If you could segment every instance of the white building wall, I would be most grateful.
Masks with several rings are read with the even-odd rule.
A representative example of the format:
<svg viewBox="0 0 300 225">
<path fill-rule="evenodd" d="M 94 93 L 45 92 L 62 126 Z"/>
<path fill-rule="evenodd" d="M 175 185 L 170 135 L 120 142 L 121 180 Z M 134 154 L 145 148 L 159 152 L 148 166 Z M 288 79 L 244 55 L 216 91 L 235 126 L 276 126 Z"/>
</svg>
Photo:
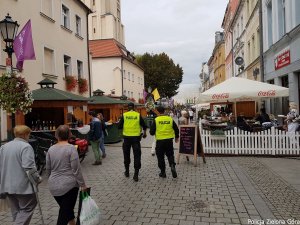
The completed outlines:
<svg viewBox="0 0 300 225">
<path fill-rule="evenodd" d="M 125 59 L 123 59 L 123 64 L 120 57 L 116 57 L 114 58 L 94 58 L 92 65 L 93 74 L 92 83 L 92 89 L 94 92 L 97 88 L 105 92 L 105 95 L 111 94 L 111 90 L 114 90 L 116 96 L 126 95 L 129 98 L 134 98 L 137 102 L 140 97 L 141 99 L 144 87 L 144 72 L 137 65 L 133 64 Z M 122 93 L 122 81 L 123 83 L 123 91 L 126 91 L 126 94 Z M 130 79 L 128 79 L 128 72 L 130 76 Z M 121 72 L 123 67 L 123 75 Z M 132 75 L 134 75 L 134 79 L 132 79 Z M 128 96 L 128 90 L 130 94 Z M 132 96 L 130 95 L 132 91 Z"/>
<path fill-rule="evenodd" d="M 89 15 L 89 26 L 90 40 L 107 39 L 114 39 L 124 45 L 125 44 L 124 35 L 124 27 L 121 20 L 121 0 L 109 0 L 111 1 L 103 0 L 95 0 L 95 5 L 93 5 L 93 0 L 82 0 L 85 4 L 93 10 L 93 13 Z"/>
</svg>

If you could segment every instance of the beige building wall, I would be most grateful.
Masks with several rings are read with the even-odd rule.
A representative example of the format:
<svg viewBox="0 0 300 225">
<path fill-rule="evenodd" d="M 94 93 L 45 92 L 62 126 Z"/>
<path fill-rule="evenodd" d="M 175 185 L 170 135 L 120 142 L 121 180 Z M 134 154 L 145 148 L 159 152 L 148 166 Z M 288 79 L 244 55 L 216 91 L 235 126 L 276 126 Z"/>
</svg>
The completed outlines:
<svg viewBox="0 0 300 225">
<path fill-rule="evenodd" d="M 116 96 L 126 95 L 129 98 L 134 98 L 137 102 L 139 98 L 143 98 L 144 80 L 144 74 L 143 70 L 136 65 L 123 58 L 123 63 L 120 57 L 111 57 L 109 58 L 93 58 L 92 71 L 93 69 L 92 86 L 92 90 L 100 89 L 105 92 L 105 95 L 112 94 L 113 90 Z M 123 94 L 122 91 L 122 81 L 123 83 Z M 123 68 L 123 73 L 121 72 Z"/>
<path fill-rule="evenodd" d="M 46 78 L 50 78 L 57 83 L 55 87 L 65 91 L 65 84 L 64 79 L 65 75 L 64 66 L 64 55 L 70 57 L 70 75 L 78 76 L 77 61 L 82 62 L 82 78 L 89 79 L 87 27 L 87 10 L 78 0 L 48 1 L 52 4 L 45 5 L 43 0 L 35 1 L 33 0 L 21 1 L 1 0 L 0 14 L 2 19 L 8 12 L 12 18 L 20 23 L 19 32 L 30 18 L 31 21 L 33 41 L 35 52 L 36 60 L 25 61 L 22 74 L 28 82 L 31 90 L 39 88 L 38 82 Z M 62 11 L 62 5 L 66 6 L 69 11 L 69 24 L 68 28 L 63 26 Z M 5 65 L 6 52 L 1 51 L 0 65 Z M 80 18 L 80 32 L 76 35 L 76 16 Z M 16 65 L 15 55 L 12 64 Z M 88 92 L 84 95 L 88 96 Z"/>
<path fill-rule="evenodd" d="M 35 51 L 36 60 L 28 60 L 24 61 L 23 70 L 20 75 L 25 77 L 31 90 L 41 88 L 37 83 L 46 78 L 49 78 L 58 83 L 54 86 L 58 89 L 65 90 L 64 54 L 70 57 L 70 74 L 78 77 L 77 60 L 82 61 L 82 77 L 89 80 L 88 50 L 87 27 L 87 17 L 88 9 L 82 3 L 77 0 L 60 0 L 62 1 L 52 0 L 47 1 L 41 0 L 29 0 L 23 1 L 1 0 L 0 15 L 0 20 L 3 20 L 8 12 L 14 21 L 18 21 L 20 25 L 18 32 L 20 32 L 29 19 L 31 20 L 33 42 Z M 6 140 L 7 130 L 6 113 L 1 110 L 1 138 Z M 3 51 L 5 44 L 1 40 L 0 63 L 0 75 L 5 71 L 5 61 L 7 54 Z M 68 28 L 62 26 L 63 22 L 62 9 L 62 4 L 69 9 L 69 17 Z M 76 35 L 76 15 L 80 20 L 79 32 Z M 16 61 L 14 53 L 12 63 L 15 68 Z M 85 96 L 90 95 L 87 92 Z M 76 90 L 75 94 L 79 94 Z"/>
<path fill-rule="evenodd" d="M 89 28 L 90 40 L 105 39 L 114 39 L 121 43 L 121 44 L 125 45 L 124 27 L 121 21 L 121 4 L 120 0 L 81 0 L 94 12 L 89 15 Z"/>
</svg>

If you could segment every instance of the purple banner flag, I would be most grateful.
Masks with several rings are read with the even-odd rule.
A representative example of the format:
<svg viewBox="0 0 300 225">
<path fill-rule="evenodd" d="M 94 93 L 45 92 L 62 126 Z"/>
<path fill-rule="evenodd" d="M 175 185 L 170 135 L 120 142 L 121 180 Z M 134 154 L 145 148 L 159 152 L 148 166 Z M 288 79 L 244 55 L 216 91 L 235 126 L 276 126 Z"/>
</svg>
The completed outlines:
<svg viewBox="0 0 300 225">
<path fill-rule="evenodd" d="M 23 67 L 23 64 L 24 60 L 36 60 L 35 55 L 32 37 L 31 23 L 30 19 L 25 25 L 21 31 L 16 37 L 14 41 L 14 50 L 17 60 L 17 64 L 16 66 L 19 71 L 22 71 Z"/>
<path fill-rule="evenodd" d="M 146 102 L 146 98 L 148 94 L 143 88 L 143 98 L 144 102 Z"/>
</svg>

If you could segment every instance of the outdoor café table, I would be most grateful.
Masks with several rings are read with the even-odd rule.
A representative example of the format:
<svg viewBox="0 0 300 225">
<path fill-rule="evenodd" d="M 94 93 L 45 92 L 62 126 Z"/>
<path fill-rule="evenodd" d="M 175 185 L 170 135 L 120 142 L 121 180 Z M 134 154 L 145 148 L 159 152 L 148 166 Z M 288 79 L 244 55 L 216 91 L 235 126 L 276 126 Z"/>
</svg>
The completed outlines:
<svg viewBox="0 0 300 225">
<path fill-rule="evenodd" d="M 215 130 L 219 129 L 223 130 L 228 127 L 227 123 L 221 122 L 223 123 L 210 123 L 206 125 L 209 126 L 211 130 Z"/>
</svg>

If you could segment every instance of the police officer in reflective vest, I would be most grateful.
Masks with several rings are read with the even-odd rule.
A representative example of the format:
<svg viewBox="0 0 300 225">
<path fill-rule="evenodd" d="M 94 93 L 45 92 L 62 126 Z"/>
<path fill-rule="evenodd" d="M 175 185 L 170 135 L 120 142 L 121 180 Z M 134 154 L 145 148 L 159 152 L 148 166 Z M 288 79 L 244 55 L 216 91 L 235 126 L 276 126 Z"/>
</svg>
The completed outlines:
<svg viewBox="0 0 300 225">
<path fill-rule="evenodd" d="M 179 137 L 179 130 L 177 125 L 171 117 L 165 114 L 165 110 L 163 106 L 158 106 L 157 110 L 161 115 L 155 118 L 155 122 L 151 125 L 150 130 L 150 135 L 155 135 L 156 141 L 156 153 L 158 161 L 158 166 L 161 171 L 159 176 L 166 179 L 166 175 L 165 154 L 167 157 L 173 178 L 177 178 L 177 173 L 175 167 L 176 163 L 175 162 L 174 155 L 173 140 L 175 137 L 175 142 L 178 143 Z"/>
<path fill-rule="evenodd" d="M 130 150 L 132 146 L 134 158 L 134 167 L 135 171 L 133 177 L 134 181 L 138 181 L 138 177 L 139 171 L 141 167 L 141 147 L 140 143 L 141 137 L 146 138 L 146 131 L 147 127 L 143 119 L 139 113 L 133 110 L 134 108 L 134 104 L 129 102 L 128 107 L 128 112 L 125 112 L 120 120 L 118 127 L 119 129 L 123 129 L 123 137 L 124 139 L 123 144 L 123 148 L 124 162 L 125 170 L 124 175 L 129 178 L 129 166 L 131 161 L 130 156 Z M 141 134 L 141 127 L 143 130 L 143 134 Z"/>
</svg>

